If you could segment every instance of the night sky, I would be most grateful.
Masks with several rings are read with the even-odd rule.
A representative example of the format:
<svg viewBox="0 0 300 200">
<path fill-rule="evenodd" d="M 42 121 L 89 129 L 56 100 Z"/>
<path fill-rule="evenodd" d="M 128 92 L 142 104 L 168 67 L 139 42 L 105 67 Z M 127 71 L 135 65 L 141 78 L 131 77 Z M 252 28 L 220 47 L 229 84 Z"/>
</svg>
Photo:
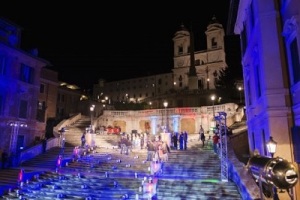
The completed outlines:
<svg viewBox="0 0 300 200">
<path fill-rule="evenodd" d="M 40 57 L 48 61 L 53 65 L 49 68 L 59 72 L 59 81 L 65 81 L 72 84 L 76 84 L 82 88 L 90 88 L 101 78 L 111 81 L 170 72 L 173 67 L 173 43 L 172 38 L 182 23 L 188 28 L 192 27 L 195 39 L 195 50 L 206 50 L 205 29 L 214 14 L 217 19 L 223 26 L 226 33 L 226 28 L 229 6 L 229 0 L 212 0 L 203 2 L 186 1 L 182 4 L 172 5 L 165 2 L 156 3 L 152 1 L 138 1 L 134 3 L 121 1 L 121 3 L 113 1 L 72 1 L 68 4 L 62 1 L 36 1 L 33 5 L 33 1 L 20 1 L 10 0 L 0 7 L 0 16 L 10 20 L 23 28 L 22 41 L 22 49 L 27 50 L 37 47 Z"/>
</svg>

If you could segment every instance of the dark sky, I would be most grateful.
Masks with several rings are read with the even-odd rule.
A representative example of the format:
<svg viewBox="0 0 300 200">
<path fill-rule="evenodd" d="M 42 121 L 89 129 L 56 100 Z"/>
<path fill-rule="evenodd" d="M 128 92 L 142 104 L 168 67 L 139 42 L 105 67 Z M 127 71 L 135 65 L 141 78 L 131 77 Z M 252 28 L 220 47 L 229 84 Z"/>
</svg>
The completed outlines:
<svg viewBox="0 0 300 200">
<path fill-rule="evenodd" d="M 211 0 L 203 2 L 199 1 L 180 1 L 185 3 L 173 5 L 166 2 L 140 1 L 133 3 L 126 1 L 68 1 L 68 4 L 63 1 L 35 1 L 22 1 L 10 0 L 0 7 L 0 16 L 10 20 L 23 28 L 22 41 L 22 49 L 27 50 L 33 48 L 38 48 L 39 56 L 52 64 L 51 68 L 59 73 L 59 80 L 78 85 L 82 88 L 92 88 L 99 78 L 103 78 L 108 81 L 112 81 L 167 72 L 171 72 L 173 65 L 173 43 L 172 39 L 176 31 L 182 23 L 193 29 L 195 40 L 195 50 L 202 50 L 206 48 L 205 29 L 214 14 L 217 19 L 223 26 L 226 33 L 226 28 L 229 6 L 229 0 Z"/>
</svg>

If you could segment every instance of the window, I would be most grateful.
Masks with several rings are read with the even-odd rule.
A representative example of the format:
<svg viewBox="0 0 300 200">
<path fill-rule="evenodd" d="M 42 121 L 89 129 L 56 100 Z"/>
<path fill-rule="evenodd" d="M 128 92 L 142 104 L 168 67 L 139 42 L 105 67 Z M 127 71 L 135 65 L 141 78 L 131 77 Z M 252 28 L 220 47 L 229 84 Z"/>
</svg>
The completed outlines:
<svg viewBox="0 0 300 200">
<path fill-rule="evenodd" d="M 40 122 L 44 122 L 45 120 L 45 115 L 46 105 L 45 101 L 41 102 L 38 102 L 38 107 L 36 119 Z"/>
<path fill-rule="evenodd" d="M 212 48 L 217 48 L 217 45 L 216 38 L 212 38 L 211 41 Z"/>
<path fill-rule="evenodd" d="M 249 16 L 250 20 L 251 28 L 253 28 L 255 23 L 255 13 L 254 9 L 255 11 L 254 6 L 253 0 L 250 6 L 250 14 L 249 12 L 250 18 Z"/>
<path fill-rule="evenodd" d="M 20 80 L 25 82 L 28 83 L 32 84 L 34 81 L 34 69 L 31 67 L 24 64 L 21 65 L 20 76 Z"/>
<path fill-rule="evenodd" d="M 256 147 L 255 142 L 255 136 L 253 132 L 252 133 L 252 139 L 253 151 Z"/>
<path fill-rule="evenodd" d="M 180 74 L 178 81 L 179 79 L 179 87 L 182 87 L 183 86 L 182 79 L 183 79 L 181 75 Z"/>
<path fill-rule="evenodd" d="M 251 94 L 251 89 L 250 84 L 251 86 L 250 81 L 251 80 L 247 80 L 247 87 L 248 101 L 249 105 L 253 104 L 252 103 L 252 100 L 251 97 L 252 99 Z"/>
<path fill-rule="evenodd" d="M 264 155 L 267 155 L 268 151 L 267 153 L 266 143 L 266 139 L 265 132 L 266 131 L 262 130 L 262 141 L 263 147 Z"/>
<path fill-rule="evenodd" d="M 46 85 L 42 84 L 40 86 L 40 93 L 44 93 L 45 92 L 44 89 L 45 91 L 45 86 Z"/>
<path fill-rule="evenodd" d="M 41 110 L 45 110 L 46 106 L 46 105 L 45 101 L 40 102 L 39 100 L 38 105 L 38 109 Z"/>
<path fill-rule="evenodd" d="M 198 81 L 198 87 L 199 89 L 203 89 L 204 88 L 203 81 L 204 80 L 200 79 Z"/>
<path fill-rule="evenodd" d="M 6 64 L 5 60 L 5 57 L 0 55 L 0 75 L 5 75 L 6 73 L 6 69 L 5 62 Z"/>
<path fill-rule="evenodd" d="M 158 81 L 158 85 L 161 85 L 162 84 L 162 80 L 160 78 Z"/>
<path fill-rule="evenodd" d="M 183 46 L 182 45 L 178 47 L 178 54 L 180 54 L 178 55 L 183 54 Z"/>
<path fill-rule="evenodd" d="M 24 100 L 22 100 L 20 101 L 19 114 L 19 118 L 27 118 L 27 108 L 28 102 Z"/>
<path fill-rule="evenodd" d="M 299 55 L 297 41 L 296 37 L 295 40 L 294 38 L 290 45 L 290 50 L 292 65 L 293 81 L 294 85 L 295 84 L 300 81 L 300 70 Z"/>
<path fill-rule="evenodd" d="M 1 94 L 0 96 L 0 117 L 3 113 L 4 103 L 4 98 Z"/>
<path fill-rule="evenodd" d="M 260 96 L 261 98 L 261 87 L 260 76 L 258 63 L 255 67 L 256 79 L 256 89 L 258 99 Z"/>
<path fill-rule="evenodd" d="M 247 42 L 247 38 L 246 27 L 244 23 L 244 27 L 241 33 L 241 37 L 240 35 L 241 39 L 241 50 L 243 55 L 244 55 L 247 48 L 248 43 Z"/>
</svg>

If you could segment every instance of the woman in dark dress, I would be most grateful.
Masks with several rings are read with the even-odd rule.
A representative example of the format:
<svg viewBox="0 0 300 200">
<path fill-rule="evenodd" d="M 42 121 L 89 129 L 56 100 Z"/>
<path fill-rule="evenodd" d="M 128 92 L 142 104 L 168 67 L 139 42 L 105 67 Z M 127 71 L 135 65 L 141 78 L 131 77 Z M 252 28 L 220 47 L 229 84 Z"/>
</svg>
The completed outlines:
<svg viewBox="0 0 300 200">
<path fill-rule="evenodd" d="M 184 134 L 182 131 L 179 136 L 179 143 L 180 147 L 179 145 L 181 151 L 182 150 L 184 149 Z"/>
<path fill-rule="evenodd" d="M 174 132 L 172 136 L 173 142 L 173 146 L 176 151 L 178 148 L 178 133 L 176 132 Z"/>
</svg>

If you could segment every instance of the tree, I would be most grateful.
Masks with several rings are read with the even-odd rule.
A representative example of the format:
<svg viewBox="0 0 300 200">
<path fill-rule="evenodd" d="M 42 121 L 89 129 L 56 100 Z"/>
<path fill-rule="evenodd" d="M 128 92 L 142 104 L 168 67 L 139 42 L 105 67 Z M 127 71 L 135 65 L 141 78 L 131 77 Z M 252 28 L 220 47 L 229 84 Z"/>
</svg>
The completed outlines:
<svg viewBox="0 0 300 200">
<path fill-rule="evenodd" d="M 239 92 L 237 88 L 237 83 L 241 83 L 243 79 L 242 76 L 242 67 L 228 67 L 227 65 L 227 67 L 219 71 L 218 76 L 215 87 L 216 87 L 217 90 L 219 90 L 221 94 L 222 92 L 222 96 L 229 98 L 227 99 L 236 100 L 238 97 L 239 99 Z"/>
</svg>

